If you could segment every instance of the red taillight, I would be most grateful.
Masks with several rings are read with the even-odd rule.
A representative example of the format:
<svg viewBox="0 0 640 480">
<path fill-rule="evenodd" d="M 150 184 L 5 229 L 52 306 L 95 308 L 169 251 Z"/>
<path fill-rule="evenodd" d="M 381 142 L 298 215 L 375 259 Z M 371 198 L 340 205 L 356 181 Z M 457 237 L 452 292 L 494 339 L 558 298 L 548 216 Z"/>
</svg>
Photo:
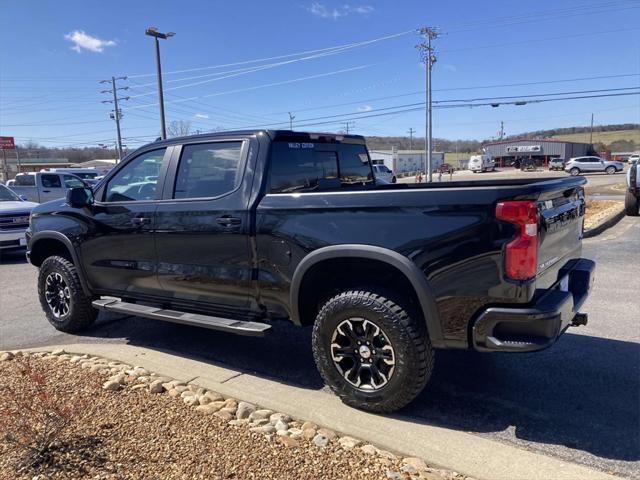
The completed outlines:
<svg viewBox="0 0 640 480">
<path fill-rule="evenodd" d="M 517 280 L 526 280 L 535 277 L 537 269 L 538 213 L 536 203 L 532 201 L 506 201 L 497 203 L 496 210 L 496 218 L 519 226 L 516 238 L 506 245 L 505 254 L 505 270 L 507 277 Z"/>
</svg>

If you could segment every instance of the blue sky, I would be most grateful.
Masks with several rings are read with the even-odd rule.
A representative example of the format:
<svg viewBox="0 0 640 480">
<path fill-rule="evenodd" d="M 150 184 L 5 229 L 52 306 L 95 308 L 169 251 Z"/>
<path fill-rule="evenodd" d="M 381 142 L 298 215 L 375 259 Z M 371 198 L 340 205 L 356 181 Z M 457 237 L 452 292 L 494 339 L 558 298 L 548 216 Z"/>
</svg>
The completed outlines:
<svg viewBox="0 0 640 480">
<path fill-rule="evenodd" d="M 424 136 L 424 111 L 396 112 L 396 107 L 423 102 L 424 70 L 414 46 L 420 39 L 412 30 L 425 25 L 438 26 L 443 34 L 435 42 L 438 59 L 433 76 L 434 101 L 640 87 L 640 3 L 634 0 L 459 1 L 455 2 L 411 1 L 242 1 L 68 1 L 63 2 L 3 0 L 0 22 L 0 134 L 53 146 L 111 143 L 115 136 L 115 123 L 108 117 L 111 106 L 100 101 L 109 98 L 98 81 L 114 75 L 129 77 L 118 85 L 131 87 L 120 95 L 133 97 L 122 102 L 124 142 L 132 148 L 155 138 L 159 130 L 153 43 L 143 32 L 150 24 L 177 35 L 161 43 L 167 119 L 190 121 L 193 130 L 288 125 L 290 111 L 295 116 L 294 128 L 339 132 L 349 119 L 352 132 L 368 135 L 404 135 L 410 127 Z M 497 107 L 434 109 L 434 133 L 435 137 L 483 139 L 495 136 L 502 120 L 507 134 L 545 128 L 588 125 L 593 111 L 596 124 L 640 122 L 640 96 L 636 95 Z M 328 48 L 369 41 L 373 42 L 340 50 Z"/>
</svg>

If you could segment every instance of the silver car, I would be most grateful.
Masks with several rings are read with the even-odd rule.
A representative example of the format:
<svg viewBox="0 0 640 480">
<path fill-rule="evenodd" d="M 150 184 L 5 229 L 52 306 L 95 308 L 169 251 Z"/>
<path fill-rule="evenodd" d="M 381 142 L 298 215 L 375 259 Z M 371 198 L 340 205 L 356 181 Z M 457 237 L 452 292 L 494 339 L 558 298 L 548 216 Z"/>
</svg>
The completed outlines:
<svg viewBox="0 0 640 480">
<path fill-rule="evenodd" d="M 595 156 L 572 157 L 565 165 L 564 170 L 574 176 L 584 173 L 599 172 L 604 172 L 608 174 L 614 174 L 623 171 L 624 166 L 622 162 L 606 160 Z"/>
</svg>

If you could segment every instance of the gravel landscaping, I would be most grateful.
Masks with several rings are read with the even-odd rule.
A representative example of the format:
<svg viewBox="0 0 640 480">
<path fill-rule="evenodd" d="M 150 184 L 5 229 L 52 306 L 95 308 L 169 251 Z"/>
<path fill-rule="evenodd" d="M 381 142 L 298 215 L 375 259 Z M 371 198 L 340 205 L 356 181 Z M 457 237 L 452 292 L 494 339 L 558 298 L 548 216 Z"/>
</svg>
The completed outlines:
<svg viewBox="0 0 640 480">
<path fill-rule="evenodd" d="M 272 411 L 168 378 L 162 378 L 141 368 L 86 355 L 80 356 L 57 351 L 37 354 L 4 352 L 0 354 L 0 478 L 51 479 L 89 478 L 236 479 L 415 479 L 448 480 L 469 478 L 454 472 L 431 468 L 422 459 L 402 457 L 286 414 Z M 42 442 L 43 432 L 53 432 L 46 437 L 50 442 Z"/>
<path fill-rule="evenodd" d="M 587 230 L 592 229 L 607 219 L 612 215 L 622 210 L 623 208 L 623 202 L 612 200 L 588 200 L 586 206 L 584 225 L 584 229 Z"/>
</svg>

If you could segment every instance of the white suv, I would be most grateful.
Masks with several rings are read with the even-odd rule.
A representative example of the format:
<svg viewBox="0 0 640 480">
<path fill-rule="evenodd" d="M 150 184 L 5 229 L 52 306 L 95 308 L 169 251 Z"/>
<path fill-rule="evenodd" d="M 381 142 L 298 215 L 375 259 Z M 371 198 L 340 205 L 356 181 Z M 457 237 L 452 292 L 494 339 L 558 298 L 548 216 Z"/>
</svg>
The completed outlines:
<svg viewBox="0 0 640 480">
<path fill-rule="evenodd" d="M 564 170 L 574 176 L 584 173 L 599 172 L 605 172 L 608 174 L 614 174 L 624 170 L 623 162 L 606 160 L 595 156 L 572 157 L 566 164 Z"/>
</svg>

